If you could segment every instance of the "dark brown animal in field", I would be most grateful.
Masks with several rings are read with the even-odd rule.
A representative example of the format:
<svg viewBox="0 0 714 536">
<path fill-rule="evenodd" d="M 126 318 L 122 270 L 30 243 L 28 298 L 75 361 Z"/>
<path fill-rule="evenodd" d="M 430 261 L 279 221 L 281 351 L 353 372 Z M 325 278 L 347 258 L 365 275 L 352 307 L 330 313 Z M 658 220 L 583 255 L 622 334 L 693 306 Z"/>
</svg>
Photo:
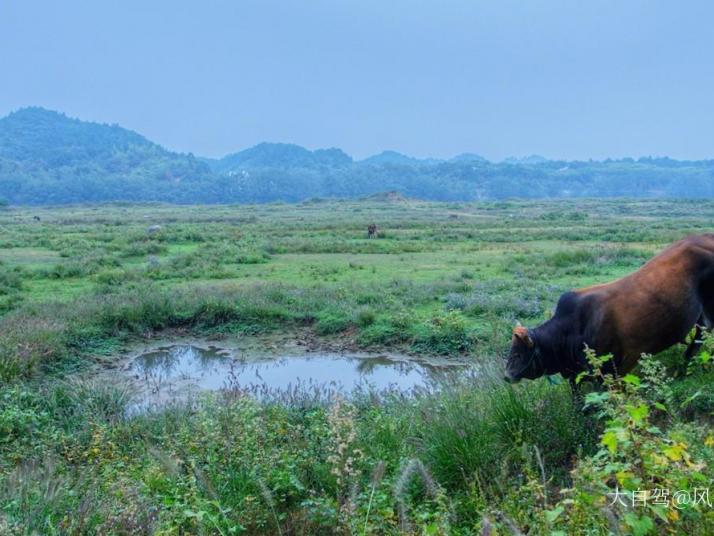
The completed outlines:
<svg viewBox="0 0 714 536">
<path fill-rule="evenodd" d="M 33 215 L 33 220 L 38 222 L 42 220 L 41 219 L 39 216 L 35 215 L 34 217 Z"/>
<path fill-rule="evenodd" d="M 624 374 L 634 368 L 643 353 L 658 353 L 677 343 L 683 342 L 692 329 L 696 327 L 695 336 L 685 353 L 685 359 L 689 360 L 699 347 L 702 328 L 710 329 L 714 320 L 714 233 L 685 238 L 671 245 L 635 272 L 611 283 L 592 286 L 565 293 L 560 297 L 553 318 L 532 330 L 521 326 L 514 328 L 511 348 L 506 367 L 505 379 L 510 382 L 559 373 L 572 382 L 576 375 L 588 367 L 584 353 L 586 345 L 599 355 L 612 354 L 613 358 L 606 371 Z"/>
<path fill-rule="evenodd" d="M 368 233 L 368 238 L 376 238 L 377 236 L 377 228 L 376 224 L 370 224 L 367 229 Z"/>
</svg>

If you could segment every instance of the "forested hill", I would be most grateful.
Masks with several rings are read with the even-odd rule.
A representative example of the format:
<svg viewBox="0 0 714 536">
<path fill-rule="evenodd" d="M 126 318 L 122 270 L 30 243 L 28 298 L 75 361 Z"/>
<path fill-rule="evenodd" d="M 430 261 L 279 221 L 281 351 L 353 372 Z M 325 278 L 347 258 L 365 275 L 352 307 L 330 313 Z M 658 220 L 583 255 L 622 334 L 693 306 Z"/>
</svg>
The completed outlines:
<svg viewBox="0 0 714 536">
<path fill-rule="evenodd" d="M 172 153 L 138 134 L 115 125 L 106 125 L 70 119 L 64 115 L 39 108 L 25 108 L 0 119 L 0 197 L 11 203 L 36 204 L 116 200 L 147 200 L 186 201 L 188 192 L 194 193 L 200 189 L 197 185 L 210 184 L 215 177 L 207 165 L 192 156 Z"/>
<path fill-rule="evenodd" d="M 312 151 L 296 145 L 265 143 L 220 159 L 207 159 L 171 152 L 135 133 L 117 126 L 80 121 L 42 108 L 25 108 L 0 119 L 0 199 L 13 204 L 52 204 L 122 200 L 185 203 L 220 203 L 298 201 L 314 197 L 359 197 L 389 190 L 397 191 L 408 197 L 436 200 L 461 200 L 552 197 L 714 197 L 714 161 L 677 161 L 666 158 L 649 158 L 578 162 L 552 161 L 536 155 L 497 163 L 488 161 L 476 154 L 463 154 L 448 160 L 415 158 L 389 150 L 358 162 L 336 147 Z"/>
</svg>

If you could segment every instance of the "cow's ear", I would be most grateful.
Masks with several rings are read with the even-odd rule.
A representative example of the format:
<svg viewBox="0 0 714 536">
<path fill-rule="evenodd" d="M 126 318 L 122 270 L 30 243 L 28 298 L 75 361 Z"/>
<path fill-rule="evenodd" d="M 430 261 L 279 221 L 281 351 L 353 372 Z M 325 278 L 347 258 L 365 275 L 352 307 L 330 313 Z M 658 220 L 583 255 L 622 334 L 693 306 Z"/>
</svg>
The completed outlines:
<svg viewBox="0 0 714 536">
<path fill-rule="evenodd" d="M 530 349 L 534 344 L 532 338 L 531 338 L 527 328 L 526 328 L 521 325 L 517 325 L 513 330 L 513 335 L 515 339 L 517 339 L 528 346 Z"/>
</svg>

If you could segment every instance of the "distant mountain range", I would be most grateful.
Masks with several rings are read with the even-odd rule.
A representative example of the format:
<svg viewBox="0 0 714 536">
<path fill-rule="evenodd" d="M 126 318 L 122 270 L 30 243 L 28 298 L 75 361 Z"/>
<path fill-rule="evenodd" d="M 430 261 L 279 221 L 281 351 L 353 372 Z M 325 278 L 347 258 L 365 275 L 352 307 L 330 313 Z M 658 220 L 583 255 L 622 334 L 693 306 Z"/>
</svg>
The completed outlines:
<svg viewBox="0 0 714 536">
<path fill-rule="evenodd" d="M 311 150 L 292 144 L 266 143 L 217 159 L 201 158 L 169 151 L 134 132 L 118 126 L 81 121 L 43 108 L 33 107 L 19 110 L 0 119 L 0 199 L 12 204 L 53 204 L 114 201 L 158 201 L 178 203 L 228 203 L 285 201 L 294 202 L 316 197 L 355 198 L 392 190 L 408 197 L 448 201 L 556 197 L 714 197 L 714 161 L 678 161 L 667 158 L 649 158 L 578 162 L 554 161 L 535 155 L 492 163 L 477 154 L 465 153 L 449 159 L 420 159 L 389 150 L 357 162 L 339 148 Z"/>
</svg>

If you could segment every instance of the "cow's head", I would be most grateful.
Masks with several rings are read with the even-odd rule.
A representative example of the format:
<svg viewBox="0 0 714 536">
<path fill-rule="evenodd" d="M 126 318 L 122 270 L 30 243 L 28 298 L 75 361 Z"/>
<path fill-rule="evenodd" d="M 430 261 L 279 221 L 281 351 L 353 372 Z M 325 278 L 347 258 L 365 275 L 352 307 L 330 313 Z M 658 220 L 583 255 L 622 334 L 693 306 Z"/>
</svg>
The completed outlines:
<svg viewBox="0 0 714 536">
<path fill-rule="evenodd" d="M 540 356 L 540 351 L 529 330 L 519 324 L 513 329 L 512 343 L 509 355 L 507 360 L 504 378 L 508 383 L 514 383 L 519 381 L 524 378 L 529 379 L 534 379 L 543 375 L 545 371 Z"/>
</svg>

